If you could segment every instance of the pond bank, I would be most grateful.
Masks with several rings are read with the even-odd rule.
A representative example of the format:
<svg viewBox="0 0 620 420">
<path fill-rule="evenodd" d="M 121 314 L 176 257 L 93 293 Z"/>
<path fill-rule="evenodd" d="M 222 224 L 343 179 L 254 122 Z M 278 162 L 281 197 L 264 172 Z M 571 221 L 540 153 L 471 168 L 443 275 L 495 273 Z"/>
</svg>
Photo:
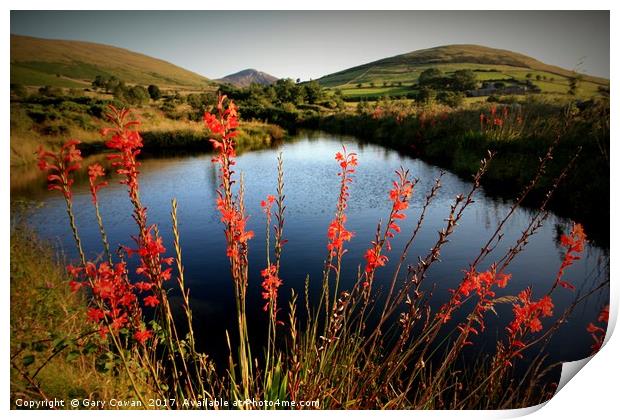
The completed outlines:
<svg viewBox="0 0 620 420">
<path fill-rule="evenodd" d="M 453 125 L 453 121 L 437 119 L 432 127 L 425 127 L 417 121 L 398 122 L 393 118 L 376 119 L 353 114 L 339 114 L 308 119 L 301 122 L 301 126 L 334 134 L 352 135 L 362 140 L 396 150 L 408 156 L 418 158 L 446 169 L 467 180 L 478 170 L 480 160 L 490 149 L 496 153 L 488 172 L 482 180 L 485 190 L 491 194 L 506 199 L 514 199 L 532 179 L 541 159 L 555 139 L 536 137 L 508 141 L 494 140 L 478 132 Z M 549 209 L 560 216 L 570 218 L 584 225 L 591 239 L 604 248 L 609 246 L 609 161 L 604 159 L 597 144 L 582 126 L 565 134 L 555 149 L 554 158 L 548 166 L 547 172 L 525 200 L 524 205 L 533 208 L 538 207 L 553 184 L 554 180 L 581 147 L 580 155 L 573 168 L 554 193 Z"/>
</svg>

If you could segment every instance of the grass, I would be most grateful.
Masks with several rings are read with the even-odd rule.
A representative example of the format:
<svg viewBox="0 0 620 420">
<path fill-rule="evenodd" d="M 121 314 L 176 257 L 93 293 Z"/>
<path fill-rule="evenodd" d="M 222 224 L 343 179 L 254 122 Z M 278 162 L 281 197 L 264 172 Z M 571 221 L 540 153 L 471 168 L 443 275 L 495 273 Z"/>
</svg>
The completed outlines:
<svg viewBox="0 0 620 420">
<path fill-rule="evenodd" d="M 11 83 L 20 84 L 26 86 L 50 86 L 57 87 L 80 88 L 90 84 L 82 80 L 73 80 L 65 76 L 59 77 L 54 73 L 43 72 L 25 65 L 15 64 L 11 64 L 11 75 L 10 77 Z"/>
<path fill-rule="evenodd" d="M 87 322 L 84 310 L 86 300 L 82 295 L 72 293 L 69 288 L 67 275 L 61 262 L 62 256 L 57 255 L 51 246 L 43 242 L 22 223 L 12 227 L 10 242 L 10 285 L 11 307 L 10 323 L 11 377 L 11 400 L 13 405 L 17 399 L 35 400 L 56 398 L 68 401 L 73 398 L 109 399 L 114 398 L 133 398 L 132 393 L 128 391 L 128 383 L 122 374 L 112 375 L 101 368 L 101 349 L 105 346 Z"/>
<path fill-rule="evenodd" d="M 20 83 L 26 85 L 41 85 L 53 80 L 55 86 L 74 87 L 76 82 L 66 78 L 56 78 L 58 74 L 90 83 L 98 75 L 114 75 L 129 83 L 148 84 L 156 84 L 162 86 L 169 86 L 203 88 L 214 84 L 206 78 L 165 61 L 127 50 L 106 45 L 86 42 L 43 39 L 16 35 L 11 35 L 11 83 Z"/>
<path fill-rule="evenodd" d="M 526 73 L 532 73 L 535 79 L 536 74 L 563 79 L 572 76 L 572 71 L 542 63 L 530 57 L 509 51 L 495 49 L 474 45 L 451 45 L 406 53 L 365 64 L 322 77 L 318 81 L 324 86 L 332 88 L 349 88 L 354 86 L 358 83 L 368 83 L 373 82 L 378 86 L 384 81 L 392 82 L 399 81 L 409 84 L 415 82 L 422 71 L 431 67 L 438 68 L 448 74 L 460 69 L 484 70 L 476 73 L 482 79 L 488 79 L 491 74 L 497 74 L 499 79 L 504 79 L 507 75 L 524 81 Z M 598 77 L 583 75 L 584 83 L 608 86 L 610 81 Z M 488 76 L 483 73 L 488 70 L 492 71 Z"/>
<path fill-rule="evenodd" d="M 15 168 L 32 165 L 36 158 L 36 153 L 39 146 L 56 149 L 69 138 L 79 139 L 83 143 L 82 148 L 85 153 L 95 153 L 105 148 L 99 130 L 107 125 L 101 118 L 107 102 L 111 101 L 107 95 L 99 95 L 98 97 L 64 98 L 15 101 L 11 102 L 11 166 Z M 159 103 L 154 102 L 133 108 L 133 115 L 142 122 L 141 126 L 145 143 L 145 151 L 152 153 L 203 151 L 210 151 L 209 134 L 206 130 L 202 121 L 192 121 L 184 117 L 177 119 L 168 118 L 159 108 Z M 243 121 L 238 139 L 240 150 L 251 150 L 262 147 L 266 147 L 285 138 L 286 133 L 276 125 L 258 121 Z M 192 109 L 186 105 L 176 105 L 179 115 L 187 114 Z"/>
</svg>

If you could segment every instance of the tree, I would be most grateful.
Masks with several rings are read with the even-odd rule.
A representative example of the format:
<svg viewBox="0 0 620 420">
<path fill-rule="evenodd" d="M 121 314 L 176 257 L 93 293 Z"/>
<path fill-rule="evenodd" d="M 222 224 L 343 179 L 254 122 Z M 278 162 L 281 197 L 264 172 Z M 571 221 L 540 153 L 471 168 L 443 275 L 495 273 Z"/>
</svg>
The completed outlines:
<svg viewBox="0 0 620 420">
<path fill-rule="evenodd" d="M 443 77 L 443 73 L 439 69 L 435 68 L 430 68 L 423 71 L 420 75 L 418 79 L 418 84 L 421 86 L 434 86 L 437 82 L 437 81 Z"/>
<path fill-rule="evenodd" d="M 362 83 L 357 83 L 356 87 L 358 88 L 362 88 L 363 84 L 362 86 Z"/>
<path fill-rule="evenodd" d="M 117 77 L 113 76 L 112 76 L 106 81 L 105 86 L 105 91 L 110 92 L 114 93 L 114 92 L 123 82 L 118 79 Z"/>
<path fill-rule="evenodd" d="M 531 79 L 533 75 L 531 74 L 533 73 L 527 73 L 526 75 L 526 79 Z"/>
<path fill-rule="evenodd" d="M 375 83 L 374 82 L 370 82 L 370 84 L 369 84 L 371 88 L 374 88 L 375 87 Z"/>
<path fill-rule="evenodd" d="M 306 94 L 306 90 L 304 86 L 302 85 L 293 85 L 293 87 L 291 90 L 291 97 L 292 103 L 296 105 L 303 104 L 306 100 L 307 99 Z"/>
<path fill-rule="evenodd" d="M 464 94 L 461 92 L 442 91 L 438 93 L 436 98 L 438 102 L 442 103 L 451 107 L 456 108 L 462 105 L 464 101 Z"/>
<path fill-rule="evenodd" d="M 278 102 L 282 103 L 289 102 L 293 102 L 293 97 L 298 95 L 295 90 L 299 88 L 292 79 L 286 78 L 288 79 L 281 79 L 277 80 L 274 86 L 276 93 Z"/>
<path fill-rule="evenodd" d="M 46 85 L 38 89 L 39 94 L 43 96 L 51 97 L 55 97 L 62 96 L 63 92 L 61 88 L 49 86 Z"/>
<path fill-rule="evenodd" d="M 107 81 L 104 76 L 100 75 L 97 75 L 91 84 L 93 88 L 97 89 L 101 88 L 105 88 L 106 86 Z"/>
<path fill-rule="evenodd" d="M 148 86 L 148 93 L 151 99 L 156 100 L 158 100 L 161 96 L 161 92 L 158 86 L 152 84 Z"/>
<path fill-rule="evenodd" d="M 320 85 L 317 81 L 312 81 L 304 85 L 305 91 L 305 97 L 310 104 L 314 104 L 318 102 L 323 98 L 323 94 L 322 89 Z"/>
<path fill-rule="evenodd" d="M 210 107 L 210 106 L 215 104 L 215 96 L 205 93 L 195 94 L 197 93 L 193 93 L 186 96 L 186 100 L 187 104 L 191 106 L 196 112 L 202 113 Z"/>
<path fill-rule="evenodd" d="M 541 80 L 541 75 L 537 74 L 536 76 L 536 80 L 539 81 Z"/>
<path fill-rule="evenodd" d="M 27 92 L 28 93 L 26 89 L 23 85 L 19 84 L 10 84 L 10 89 L 12 93 L 16 96 L 21 98 L 27 96 Z"/>
<path fill-rule="evenodd" d="M 129 88 L 127 96 L 128 101 L 133 104 L 142 104 L 148 101 L 150 96 L 148 90 L 142 86 L 136 85 Z"/>
<path fill-rule="evenodd" d="M 477 84 L 476 80 L 476 76 L 474 72 L 470 70 L 457 70 L 453 75 L 451 79 L 451 83 L 454 90 L 461 91 L 475 89 Z"/>
<path fill-rule="evenodd" d="M 435 91 L 426 86 L 422 86 L 419 90 L 417 95 L 416 100 L 417 101 L 421 103 L 426 103 L 430 102 L 434 99 L 435 95 Z"/>
</svg>

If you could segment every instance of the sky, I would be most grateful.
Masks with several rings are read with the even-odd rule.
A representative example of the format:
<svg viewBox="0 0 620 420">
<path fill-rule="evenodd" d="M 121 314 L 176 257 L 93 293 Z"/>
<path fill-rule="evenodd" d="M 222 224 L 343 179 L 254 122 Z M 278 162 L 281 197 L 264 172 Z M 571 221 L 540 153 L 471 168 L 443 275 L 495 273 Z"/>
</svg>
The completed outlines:
<svg viewBox="0 0 620 420">
<path fill-rule="evenodd" d="M 425 48 L 451 44 L 476 44 L 523 53 L 546 63 L 609 79 L 610 32 L 609 11 L 11 11 L 11 33 L 45 38 L 88 41 L 117 46 L 165 60 L 209 78 L 218 78 L 248 68 L 254 68 L 279 77 L 308 80 L 383 58 Z"/>
</svg>

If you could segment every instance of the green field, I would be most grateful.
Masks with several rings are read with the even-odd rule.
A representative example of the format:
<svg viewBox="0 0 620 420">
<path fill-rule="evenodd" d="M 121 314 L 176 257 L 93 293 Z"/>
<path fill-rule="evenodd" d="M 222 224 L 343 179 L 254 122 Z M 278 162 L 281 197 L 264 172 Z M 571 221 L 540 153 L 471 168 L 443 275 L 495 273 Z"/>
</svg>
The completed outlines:
<svg viewBox="0 0 620 420">
<path fill-rule="evenodd" d="M 569 78 L 577 74 L 571 71 L 542 63 L 529 57 L 503 50 L 499 50 L 478 46 L 457 45 L 418 51 L 388 58 L 331 74 L 318 79 L 319 84 L 331 89 L 340 89 L 346 98 L 354 99 L 359 98 L 374 99 L 384 95 L 401 96 L 412 92 L 411 86 L 416 84 L 421 73 L 428 68 L 438 68 L 448 77 L 458 70 L 471 69 L 479 82 L 503 82 L 509 85 L 511 81 L 526 82 L 528 79 L 544 93 L 555 94 L 567 94 L 569 87 Z M 597 95 L 599 87 L 609 88 L 609 80 L 587 75 L 579 75 L 581 79 L 577 96 L 587 98 Z"/>
</svg>

